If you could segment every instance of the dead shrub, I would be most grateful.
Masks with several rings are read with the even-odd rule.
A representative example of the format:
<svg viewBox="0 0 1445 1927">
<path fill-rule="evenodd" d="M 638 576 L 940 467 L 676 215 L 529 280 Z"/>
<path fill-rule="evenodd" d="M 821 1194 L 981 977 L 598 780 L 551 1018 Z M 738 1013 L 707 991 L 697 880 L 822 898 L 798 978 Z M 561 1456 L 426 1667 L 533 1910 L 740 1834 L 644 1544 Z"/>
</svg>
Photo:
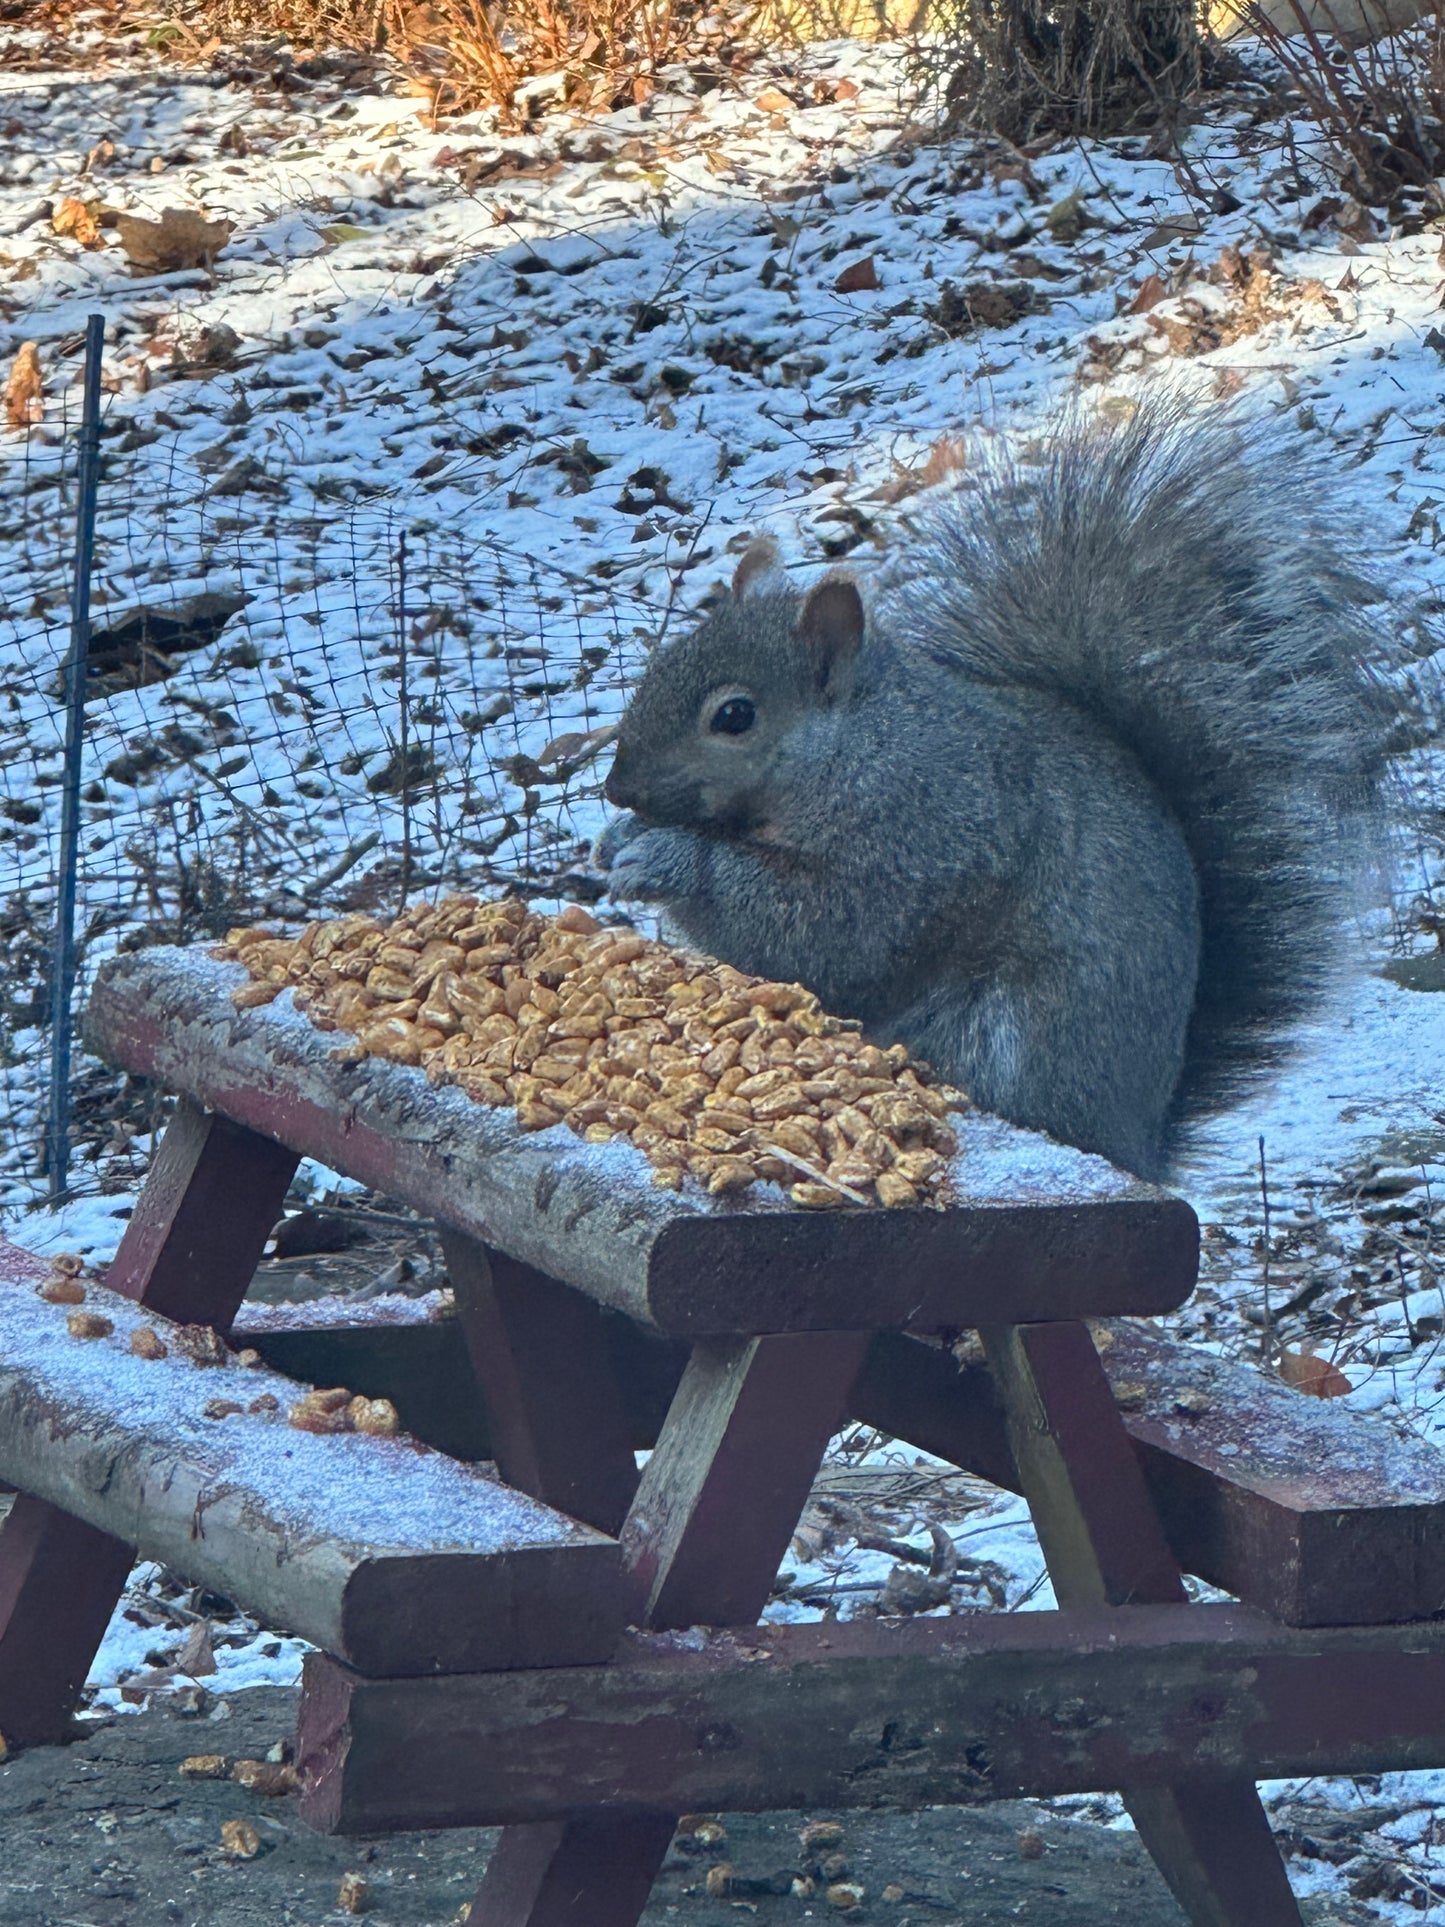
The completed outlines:
<svg viewBox="0 0 1445 1927">
<path fill-rule="evenodd" d="M 1195 0 L 942 0 L 934 19 L 947 49 L 946 95 L 951 123 L 982 128 L 1020 144 L 1049 133 L 1111 132 L 1172 121 L 1201 81 L 1202 43 Z"/>
<path fill-rule="evenodd" d="M 433 0 L 421 7 L 390 2 L 387 21 L 389 46 L 409 67 L 432 82 L 437 112 L 459 112 L 480 104 L 495 104 L 513 113 L 552 101 L 604 107 L 621 93 L 645 99 L 655 69 L 685 56 L 703 9 L 687 0 L 520 0 L 505 0 L 490 6 L 483 0 Z M 546 79 L 549 87 L 539 90 L 534 83 Z"/>
<path fill-rule="evenodd" d="M 1236 8 L 1241 28 L 1258 36 L 1300 95 L 1326 140 L 1341 186 L 1358 203 L 1397 210 L 1402 200 L 1422 200 L 1427 217 L 1445 210 L 1438 179 L 1445 171 L 1445 11 L 1427 16 L 1415 30 L 1392 36 L 1388 30 L 1400 22 L 1399 0 L 1268 0 L 1264 7 L 1247 0 Z"/>
</svg>

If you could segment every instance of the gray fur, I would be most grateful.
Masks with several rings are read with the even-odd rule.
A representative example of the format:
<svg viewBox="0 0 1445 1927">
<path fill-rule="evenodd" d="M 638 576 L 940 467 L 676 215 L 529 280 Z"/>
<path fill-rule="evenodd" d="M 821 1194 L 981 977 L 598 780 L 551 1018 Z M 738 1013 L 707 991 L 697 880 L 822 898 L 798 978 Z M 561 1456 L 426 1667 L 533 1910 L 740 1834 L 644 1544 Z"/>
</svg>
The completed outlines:
<svg viewBox="0 0 1445 1927">
<path fill-rule="evenodd" d="M 610 825 L 597 849 L 617 897 L 661 902 L 691 941 L 747 971 L 805 983 L 884 1042 L 900 1038 L 989 1109 L 1156 1177 L 1165 1168 L 1174 1124 L 1231 1096 L 1242 1076 L 1276 1060 L 1287 1027 L 1318 1004 L 1337 951 L 1354 831 L 1374 807 L 1383 761 L 1384 705 L 1363 666 L 1380 641 L 1319 494 L 1273 443 L 1186 422 L 1166 405 L 1109 434 L 1066 426 L 1037 469 L 994 463 L 936 508 L 870 608 L 861 648 L 852 653 L 834 614 L 846 595 L 805 600 L 771 575 L 654 656 L 624 718 L 607 794 L 632 812 Z M 705 722 L 729 689 L 750 692 L 759 720 L 746 736 L 718 737 Z"/>
</svg>

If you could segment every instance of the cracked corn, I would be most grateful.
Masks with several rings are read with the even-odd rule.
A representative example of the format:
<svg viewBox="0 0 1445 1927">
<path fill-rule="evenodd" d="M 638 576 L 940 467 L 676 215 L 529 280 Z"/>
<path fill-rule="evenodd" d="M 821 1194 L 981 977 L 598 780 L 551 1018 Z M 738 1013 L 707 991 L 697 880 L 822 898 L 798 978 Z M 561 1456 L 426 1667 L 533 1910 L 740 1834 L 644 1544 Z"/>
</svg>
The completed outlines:
<svg viewBox="0 0 1445 1927">
<path fill-rule="evenodd" d="M 386 926 L 363 914 L 312 923 L 296 938 L 261 928 L 234 929 L 214 955 L 242 962 L 251 977 L 232 997 L 238 1008 L 258 1007 L 291 987 L 296 1005 L 321 1029 L 354 1033 L 337 1054 L 354 1062 L 370 1055 L 422 1068 L 433 1083 L 455 1085 L 477 1103 L 512 1107 L 524 1132 L 564 1123 L 590 1143 L 624 1137 L 647 1156 L 657 1182 L 675 1188 L 695 1178 L 715 1197 L 744 1193 L 761 1179 L 785 1186 L 799 1207 L 941 1205 L 947 1201 L 947 1158 L 957 1147 L 947 1114 L 968 1102 L 897 1045 L 886 1050 L 865 1042 L 855 1024 L 828 1015 L 803 987 L 762 981 L 700 956 L 597 924 L 578 907 L 546 919 L 513 898 L 489 903 L 459 897 L 415 909 Z"/>
</svg>

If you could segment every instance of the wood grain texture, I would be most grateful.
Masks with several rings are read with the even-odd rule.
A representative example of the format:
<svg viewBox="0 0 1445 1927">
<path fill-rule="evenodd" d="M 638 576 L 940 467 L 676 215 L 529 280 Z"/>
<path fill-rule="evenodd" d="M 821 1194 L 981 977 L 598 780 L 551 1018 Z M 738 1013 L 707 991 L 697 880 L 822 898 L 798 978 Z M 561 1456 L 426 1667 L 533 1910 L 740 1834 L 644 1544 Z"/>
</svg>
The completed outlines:
<svg viewBox="0 0 1445 1927">
<path fill-rule="evenodd" d="M 489 1860 L 483 1886 L 466 1919 L 466 1927 L 509 1927 L 516 1921 L 531 1927 L 636 1927 L 676 1828 L 672 1814 L 621 1814 L 606 1810 L 565 1820 L 504 1828 Z"/>
<path fill-rule="evenodd" d="M 75 1702 L 129 1574 L 134 1558 L 131 1546 L 23 1491 L 16 1497 L 0 1529 L 0 1731 L 10 1749 L 59 1742 L 68 1736 Z"/>
<path fill-rule="evenodd" d="M 116 1290 L 156 1310 L 196 1323 L 228 1324 L 242 1300 L 297 1163 L 294 1152 L 183 1101 L 169 1127 L 109 1273 Z M 32 1495 L 18 1500 L 0 1531 L 0 1729 L 15 1746 L 60 1738 L 134 1561 L 129 1532 L 111 1535 L 114 1518 L 71 1506 L 69 1485 L 22 1478 L 17 1466 L 10 1479 Z M 3 1268 L 6 1289 L 33 1290 L 29 1267 L 12 1259 Z"/>
<path fill-rule="evenodd" d="M 866 1333 L 785 1334 L 696 1345 L 621 1534 L 635 1623 L 655 1627 L 753 1623 L 763 1609 L 828 1443 L 847 1410 L 849 1391 L 868 1343 Z"/>
<path fill-rule="evenodd" d="M 205 1111 L 184 1094 L 163 1138 L 106 1279 L 109 1288 L 181 1322 L 227 1327 L 244 1297 L 268 1237 L 279 1217 L 299 1159 L 295 1152 L 224 1117 Z"/>
<path fill-rule="evenodd" d="M 1287 1629 L 1242 1606 L 1213 1606 L 1113 1608 L 625 1636 L 612 1664 L 572 1671 L 561 1694 L 557 1673 L 464 1675 L 441 1681 L 366 1681 L 323 1655 L 308 1659 L 301 1764 L 307 1820 L 328 1830 L 358 1831 L 551 1819 L 586 1808 L 662 1805 L 694 1811 L 969 1804 L 984 1799 L 1158 1785 L 1178 1777 L 1372 1772 L 1445 1763 L 1445 1627 Z"/>
<path fill-rule="evenodd" d="M 986 1328 L 981 1335 L 988 1364 L 1004 1410 L 1010 1451 L 1061 1604 L 1185 1603 L 1187 1595 L 1088 1329 L 1080 1323 Z"/>
<path fill-rule="evenodd" d="M 694 1347 L 621 1531 L 630 1616 L 636 1624 L 663 1627 L 754 1622 L 761 1611 L 827 1444 L 843 1416 L 850 1386 L 868 1342 L 865 1333 L 787 1334 L 700 1343 Z M 634 1927 L 664 1856 L 679 1807 L 666 1795 L 630 1817 L 591 1811 L 576 1802 L 563 1826 L 507 1828 L 467 1917 L 467 1927 L 551 1927 L 565 1920 Z M 572 1451 L 586 1449 L 586 1436 L 572 1433 L 567 1409 L 549 1402 L 546 1374 L 525 1368 L 521 1376 L 535 1430 L 570 1438 Z M 304 1695 L 301 1726 L 329 1732 L 324 1709 L 314 1713 Z M 624 1884 L 610 1872 L 620 1858 L 630 1871 Z"/>
<path fill-rule="evenodd" d="M 511 1486 L 611 1535 L 619 1532 L 636 1492 L 638 1476 L 623 1397 L 614 1376 L 603 1327 L 607 1316 L 591 1299 L 445 1226 L 441 1239 L 480 1402 L 485 1406 L 493 1454 L 500 1474 Z"/>
<path fill-rule="evenodd" d="M 87 1046 L 112 1064 L 149 1076 L 248 1127 L 390 1193 L 659 1330 L 686 1336 L 807 1330 L 957 1327 L 993 1320 L 1170 1310 L 1188 1297 L 1197 1265 L 1197 1222 L 1185 1202 L 1125 1177 L 1102 1162 L 975 1113 L 960 1120 L 959 1203 L 946 1211 L 797 1211 L 780 1199 L 723 1209 L 704 1197 L 661 1190 L 640 1155 L 621 1145 L 584 1146 L 562 1127 L 534 1135 L 518 1132 L 511 1112 L 477 1107 L 453 1089 L 434 1090 L 419 1072 L 373 1059 L 346 1065 L 332 1059 L 335 1036 L 319 1032 L 283 1004 L 238 1013 L 228 999 L 242 972 L 198 953 L 155 949 L 107 962 L 93 990 L 86 1017 Z"/>
<path fill-rule="evenodd" d="M 173 1324 L 104 1289 L 88 1286 L 85 1311 L 109 1322 L 110 1334 L 82 1342 L 68 1334 L 66 1307 L 43 1302 L 27 1289 L 0 1285 L 0 1476 L 126 1548 L 104 1571 L 125 1573 L 132 1546 L 373 1673 L 469 1670 L 482 1665 L 570 1664 L 605 1657 L 624 1621 L 618 1544 L 464 1466 L 396 1439 L 295 1430 L 284 1415 L 298 1389 L 265 1371 L 192 1363 Z M 130 1336 L 143 1324 L 159 1335 L 169 1355 L 143 1362 L 130 1349 Z M 33 1598 L 49 1554 L 35 1554 L 33 1576 L 8 1581 Z M 276 1417 L 245 1409 L 256 1398 L 270 1398 Z"/>
</svg>

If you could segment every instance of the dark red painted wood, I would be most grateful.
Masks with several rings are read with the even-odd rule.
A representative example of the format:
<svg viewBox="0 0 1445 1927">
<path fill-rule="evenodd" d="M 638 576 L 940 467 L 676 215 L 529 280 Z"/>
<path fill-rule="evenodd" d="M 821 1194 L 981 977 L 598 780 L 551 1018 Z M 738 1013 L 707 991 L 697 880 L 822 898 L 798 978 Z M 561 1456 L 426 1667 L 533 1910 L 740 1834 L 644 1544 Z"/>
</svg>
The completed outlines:
<svg viewBox="0 0 1445 1927">
<path fill-rule="evenodd" d="M 1182 1603 L 1187 1596 L 1088 1328 L 1076 1322 L 991 1329 L 982 1334 L 987 1358 L 1004 1403 L 1012 1452 L 1060 1604 Z"/>
<path fill-rule="evenodd" d="M 1288 1628 L 1236 1605 L 1102 1607 L 896 1620 L 869 1619 L 670 1634 L 627 1633 L 609 1665 L 555 1672 L 469 1674 L 440 1679 L 365 1680 L 322 1653 L 308 1656 L 301 1758 L 306 1819 L 342 1833 L 557 1819 L 579 1804 L 621 1815 L 673 1801 L 693 1812 L 924 1806 L 1163 1784 L 1188 1774 L 1195 1799 L 1194 1833 L 1204 1846 L 1233 1820 L 1212 1801 L 1212 1775 L 1256 1767 L 1274 1777 L 1431 1766 L 1445 1758 L 1445 1621 L 1410 1628 Z"/>
<path fill-rule="evenodd" d="M 182 1322 L 229 1325 L 247 1289 L 296 1167 L 298 1154 L 183 1100 L 168 1129 L 107 1279 L 112 1288 Z M 25 1734 L 52 1739 L 64 1731 L 78 1691 L 123 1588 L 134 1555 L 130 1547 L 37 1500 L 27 1499 L 0 1528 L 0 1730 L 16 1746 Z"/>
<path fill-rule="evenodd" d="M 1063 1323 L 987 1329 L 980 1335 L 1007 1412 L 1011 1447 L 1060 1605 L 1183 1602 L 1187 1596 L 1088 1327 Z M 1222 1776 L 1207 1783 L 1120 1790 L 1141 1837 L 1194 1927 L 1300 1927 L 1299 1910 L 1252 1779 Z"/>
<path fill-rule="evenodd" d="M 228 1334 L 234 1348 L 254 1348 L 271 1369 L 314 1386 L 347 1386 L 355 1393 L 392 1400 L 404 1431 L 454 1458 L 471 1461 L 493 1458 L 490 1436 L 474 1374 L 457 1320 L 431 1316 L 427 1304 L 415 1301 L 417 1319 L 405 1323 L 344 1326 L 308 1322 L 309 1304 L 258 1307 L 248 1299 Z M 354 1307 L 358 1318 L 366 1317 L 367 1301 Z"/>
<path fill-rule="evenodd" d="M 1351 1409 L 1346 1402 L 1307 1398 L 1254 1365 L 1236 1363 L 1169 1341 L 1145 1325 L 1119 1320 L 1098 1331 L 1103 1361 L 1154 1497 L 1184 1568 L 1294 1624 L 1369 1624 L 1430 1618 L 1445 1604 L 1445 1454 L 1422 1439 L 1401 1437 L 1378 1416 Z"/>
<path fill-rule="evenodd" d="M 829 1440 L 846 1411 L 848 1395 L 867 1346 L 867 1334 L 846 1332 L 730 1340 L 696 1345 L 621 1532 L 636 1623 L 660 1628 L 757 1621 Z M 606 1815 L 583 1815 L 555 1827 L 507 1829 L 467 1917 L 467 1927 L 554 1927 L 554 1922 L 598 1920 L 608 1927 L 635 1927 L 671 1838 L 673 1815 L 628 1821 L 631 1843 L 626 1859 L 636 1878 L 624 1897 L 603 1862 L 588 1871 L 587 1852 L 606 1832 Z M 566 1427 L 566 1411 L 544 1404 L 544 1378 L 529 1385 L 535 1423 Z M 560 1898 L 575 1893 L 576 1915 L 556 1912 Z"/>
<path fill-rule="evenodd" d="M 1374 1416 L 1302 1396 L 1260 1372 L 1169 1341 L 1136 1324 L 1107 1327 L 1104 1366 L 1179 1567 L 1292 1624 L 1373 1624 L 1429 1618 L 1445 1599 L 1445 1455 L 1418 1439 L 1401 1439 Z M 284 1373 L 394 1399 L 407 1430 L 457 1457 L 493 1457 L 486 1420 L 458 1325 L 417 1308 L 414 1323 L 308 1327 L 308 1306 L 243 1308 L 233 1334 Z M 887 1332 L 874 1338 L 850 1401 L 851 1416 L 1009 1489 L 1019 1489 L 1002 1407 L 983 1360 L 959 1363 L 947 1345 Z M 635 1450 L 653 1446 L 686 1362 L 687 1350 L 619 1315 L 604 1314 L 601 1352 L 624 1405 L 628 1445 Z"/>
<path fill-rule="evenodd" d="M 754 1623 L 766 1602 L 827 1445 L 846 1413 L 849 1392 L 868 1345 L 866 1333 L 788 1335 L 703 1343 L 695 1347 L 622 1533 L 624 1557 L 632 1576 L 636 1623 L 656 1628 Z"/>
<path fill-rule="evenodd" d="M 526 1922 L 528 1927 L 634 1927 L 642 1913 L 676 1826 L 672 1815 L 600 1812 L 575 1819 L 504 1828 L 489 1862 L 483 1886 L 467 1917 L 467 1927 L 480 1927 L 481 1922 Z"/>
<path fill-rule="evenodd" d="M 1374 1624 L 1431 1618 L 1445 1600 L 1445 1454 L 1420 1439 L 1400 1439 L 1376 1416 L 1303 1396 L 1259 1371 L 1171 1341 L 1136 1323 L 1110 1320 L 1100 1331 L 1104 1368 L 1179 1567 L 1292 1624 Z M 876 1337 L 854 1393 L 853 1417 L 1013 1491 L 1021 1489 L 996 1388 L 982 1360 L 957 1361 L 947 1344 L 884 1332 Z"/>
<path fill-rule="evenodd" d="M 442 1242 L 460 1320 L 486 1412 L 493 1456 L 506 1482 L 568 1515 L 616 1536 L 637 1490 L 637 1470 L 625 1405 L 613 1372 L 604 1329 L 607 1315 L 592 1300 L 456 1231 L 443 1227 Z"/>
<path fill-rule="evenodd" d="M 1194 1927 L 1302 1927 L 1302 1917 L 1252 1779 L 1223 1775 L 1158 1787 L 1125 1789 L 1124 1801 L 1142 1839 Z"/>
<path fill-rule="evenodd" d="M 73 1706 L 132 1566 L 132 1548 L 27 1494 L 17 1495 L 0 1531 L 0 1731 L 11 1750 L 61 1741 L 68 1734 Z"/>
<path fill-rule="evenodd" d="M 106 1281 L 111 1288 L 181 1322 L 208 1324 L 225 1331 L 242 1301 L 267 1239 L 279 1216 L 299 1159 L 298 1153 L 183 1098 L 162 1142 Z"/>
</svg>

